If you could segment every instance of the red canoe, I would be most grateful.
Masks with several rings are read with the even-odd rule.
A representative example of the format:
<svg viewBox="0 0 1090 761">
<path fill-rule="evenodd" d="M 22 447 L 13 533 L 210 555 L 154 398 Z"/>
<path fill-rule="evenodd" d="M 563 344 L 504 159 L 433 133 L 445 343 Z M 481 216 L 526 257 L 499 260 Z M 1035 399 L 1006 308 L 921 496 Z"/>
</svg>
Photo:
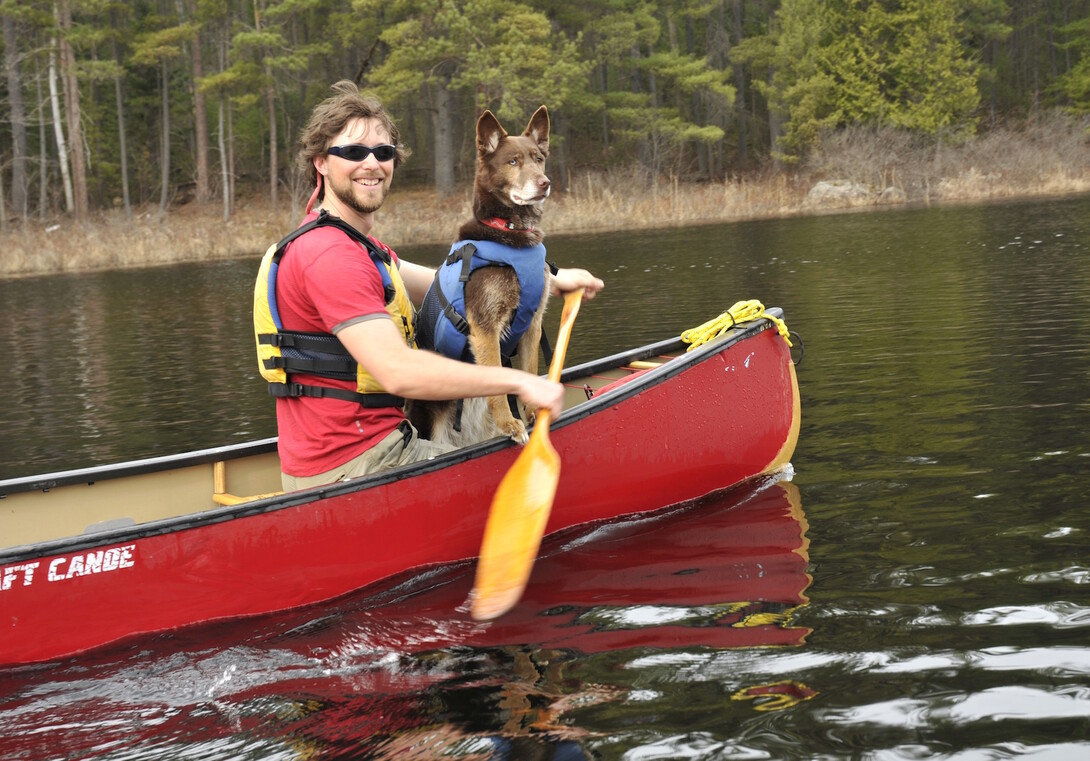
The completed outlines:
<svg viewBox="0 0 1090 761">
<path fill-rule="evenodd" d="M 340 484 L 280 495 L 275 439 L 82 470 L 0 481 L 0 665 L 56 659 L 129 637 L 206 622 L 273 613 L 329 600 L 409 571 L 475 558 L 495 487 L 519 452 L 510 441 L 497 439 L 419 464 Z M 688 501 L 784 469 L 794 451 L 800 424 L 799 392 L 789 347 L 772 322 L 762 316 L 688 352 L 680 339 L 671 339 L 570 368 L 562 377 L 570 392 L 564 413 L 552 424 L 550 437 L 562 460 L 561 478 L 546 533 Z"/>
<path fill-rule="evenodd" d="M 117 685 L 122 694 L 136 672 L 155 681 L 140 664 L 168 662 L 180 670 L 200 670 L 226 652 L 241 671 L 262 676 L 219 686 L 215 696 L 230 708 L 230 722 L 203 700 L 178 705 L 138 731 L 128 722 L 115 722 L 116 705 L 93 700 L 74 701 L 64 706 L 66 724 L 96 727 L 95 731 L 0 735 L 0 757 L 85 758 L 106 747 L 137 747 L 169 737 L 185 737 L 189 744 L 210 743 L 240 735 L 292 737 L 318 757 L 326 750 L 354 748 L 358 757 L 395 758 L 397 743 L 420 742 L 423 733 L 444 731 L 437 723 L 451 721 L 446 705 L 437 716 L 435 695 L 465 687 L 465 675 L 450 667 L 464 658 L 517 659 L 519 668 L 489 670 L 481 665 L 471 681 L 478 700 L 506 705 L 514 739 L 521 731 L 551 732 L 566 708 L 625 699 L 627 694 L 603 685 L 583 685 L 572 699 L 563 666 L 590 653 L 631 649 L 654 657 L 653 649 L 695 654 L 695 648 L 721 649 L 803 645 L 810 630 L 800 623 L 809 585 L 807 525 L 796 487 L 788 481 L 737 488 L 646 516 L 562 531 L 545 542 L 521 602 L 496 622 L 474 622 L 464 608 L 475 570 L 470 562 L 445 566 L 322 605 L 280 615 L 257 626 L 251 619 L 193 628 L 141 641 L 137 660 L 124 644 L 81 658 L 80 667 L 50 671 L 51 691 L 92 671 L 100 684 Z M 766 684 L 755 673 L 733 697 L 766 710 L 815 694 L 807 685 L 787 680 Z M 16 688 L 42 682 L 42 671 L 33 667 L 7 681 Z M 40 700 L 22 708 L 32 716 L 56 709 L 49 700 Z M 458 701 L 464 711 L 474 711 L 473 702 Z M 449 658 L 433 659 L 435 652 L 455 653 Z M 272 719 L 267 706 L 280 706 Z"/>
</svg>

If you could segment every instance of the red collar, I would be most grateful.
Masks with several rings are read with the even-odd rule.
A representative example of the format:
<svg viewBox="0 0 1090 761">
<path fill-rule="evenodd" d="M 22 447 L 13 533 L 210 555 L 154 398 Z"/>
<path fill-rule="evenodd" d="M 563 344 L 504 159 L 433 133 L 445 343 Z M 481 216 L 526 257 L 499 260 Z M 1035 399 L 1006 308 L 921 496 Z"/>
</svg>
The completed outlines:
<svg viewBox="0 0 1090 761">
<path fill-rule="evenodd" d="M 484 224 L 495 229 L 507 231 L 524 232 L 528 233 L 533 231 L 534 227 L 532 223 L 524 228 L 516 227 L 514 222 L 497 217 L 479 220 Z"/>
</svg>

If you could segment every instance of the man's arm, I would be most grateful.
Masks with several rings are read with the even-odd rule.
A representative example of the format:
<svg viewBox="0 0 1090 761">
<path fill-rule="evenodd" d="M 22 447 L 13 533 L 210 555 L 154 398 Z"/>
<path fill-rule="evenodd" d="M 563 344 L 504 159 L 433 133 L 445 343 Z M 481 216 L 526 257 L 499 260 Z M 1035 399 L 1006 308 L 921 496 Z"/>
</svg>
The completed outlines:
<svg viewBox="0 0 1090 761">
<path fill-rule="evenodd" d="M 409 348 L 392 320 L 379 318 L 356 323 L 337 332 L 338 339 L 353 356 L 389 393 L 406 398 L 425 400 L 439 400 L 515 394 L 531 409 L 549 408 L 554 418 L 561 413 L 564 390 L 561 384 L 512 368 L 484 366 L 449 359 L 433 352 Z"/>
<path fill-rule="evenodd" d="M 411 300 L 414 304 L 420 305 L 433 281 L 435 274 L 434 269 L 403 260 L 400 260 L 399 272 L 405 284 Z"/>
</svg>

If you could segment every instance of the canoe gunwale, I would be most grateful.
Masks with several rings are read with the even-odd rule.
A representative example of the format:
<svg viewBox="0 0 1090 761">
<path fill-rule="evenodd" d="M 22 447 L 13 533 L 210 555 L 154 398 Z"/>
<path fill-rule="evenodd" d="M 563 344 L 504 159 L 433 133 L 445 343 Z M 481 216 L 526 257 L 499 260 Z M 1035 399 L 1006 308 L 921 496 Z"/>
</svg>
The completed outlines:
<svg viewBox="0 0 1090 761">
<path fill-rule="evenodd" d="M 385 485 L 392 482 L 447 468 L 516 446 L 509 438 L 495 438 L 433 459 L 385 471 L 368 477 L 286 493 L 130 526 L 113 527 L 99 531 L 0 549 L 0 564 L 6 565 L 41 557 L 148 538 L 264 513 L 287 509 Z M 722 352 L 734 344 L 774 327 L 768 319 L 760 318 L 733 328 L 723 336 L 685 353 L 687 346 L 677 336 L 576 365 L 563 371 L 561 383 L 624 366 L 632 362 L 673 353 L 679 355 L 599 397 L 593 397 L 563 412 L 550 427 L 555 430 L 579 421 L 661 384 L 711 356 Z M 189 452 L 0 481 L 0 506 L 5 495 L 75 485 L 241 458 L 275 451 L 278 440 L 274 437 Z M 779 317 L 783 312 L 778 308 L 770 308 L 769 313 Z"/>
</svg>

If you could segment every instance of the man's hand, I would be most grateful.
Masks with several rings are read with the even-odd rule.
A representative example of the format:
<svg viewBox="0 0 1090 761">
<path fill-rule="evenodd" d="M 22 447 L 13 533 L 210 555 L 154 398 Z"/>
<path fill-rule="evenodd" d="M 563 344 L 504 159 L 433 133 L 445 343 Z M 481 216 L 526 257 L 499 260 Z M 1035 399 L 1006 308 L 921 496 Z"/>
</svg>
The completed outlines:
<svg viewBox="0 0 1090 761">
<path fill-rule="evenodd" d="M 584 291 L 583 300 L 592 299 L 598 292 L 604 288 L 604 282 L 584 269 L 574 268 L 560 268 L 551 279 L 551 295 L 559 295 L 582 287 Z"/>
<path fill-rule="evenodd" d="M 540 377 L 524 373 L 522 386 L 517 393 L 520 399 L 528 409 L 535 412 L 541 409 L 548 409 L 553 419 L 559 416 L 563 409 L 564 389 L 563 385 Z"/>
</svg>

